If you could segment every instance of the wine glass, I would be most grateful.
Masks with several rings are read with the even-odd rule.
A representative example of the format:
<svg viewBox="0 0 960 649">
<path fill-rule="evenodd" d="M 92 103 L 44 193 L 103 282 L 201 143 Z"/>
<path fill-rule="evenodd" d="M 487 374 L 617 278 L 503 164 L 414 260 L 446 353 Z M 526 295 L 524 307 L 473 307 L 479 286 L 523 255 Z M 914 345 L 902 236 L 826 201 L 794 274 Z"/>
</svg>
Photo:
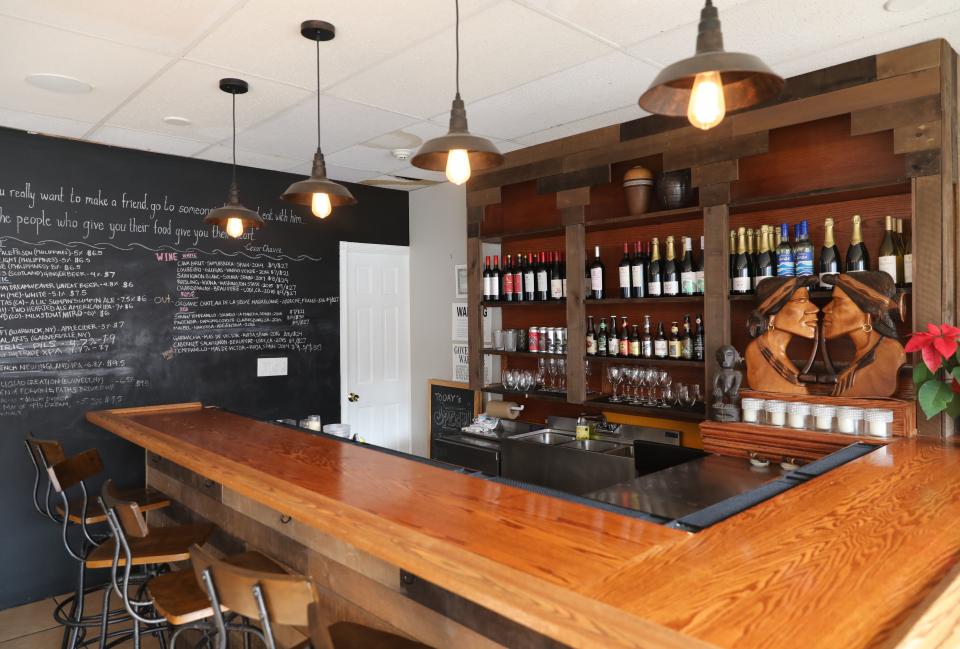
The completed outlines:
<svg viewBox="0 0 960 649">
<path fill-rule="evenodd" d="M 661 400 L 658 407 L 665 408 L 670 408 L 674 406 L 675 398 L 675 390 L 673 386 L 668 384 L 661 387 Z"/>
<path fill-rule="evenodd" d="M 520 390 L 525 393 L 529 391 L 534 386 L 534 376 L 532 372 L 528 370 L 521 372 L 518 379 L 518 386 Z"/>
<path fill-rule="evenodd" d="M 560 392 L 566 392 L 566 359 L 562 358 L 557 358 L 558 374 L 558 388 Z"/>
<path fill-rule="evenodd" d="M 591 392 L 590 383 L 592 371 L 592 365 L 589 360 L 585 362 L 585 366 L 584 370 L 585 378 L 586 392 L 589 393 Z"/>
<path fill-rule="evenodd" d="M 610 399 L 610 403 L 619 403 L 621 400 L 617 393 L 617 387 L 622 379 L 621 366 L 610 364 L 607 367 L 607 377 L 613 389 L 613 393 Z"/>
<path fill-rule="evenodd" d="M 659 370 L 654 367 L 647 367 L 644 372 L 643 385 L 647 388 L 644 400 L 644 404 L 648 406 L 657 406 L 657 401 L 654 389 L 656 387 Z"/>
<path fill-rule="evenodd" d="M 637 389 L 639 382 L 639 378 L 641 374 L 641 368 L 637 366 L 629 366 L 625 368 L 625 373 L 628 384 L 632 389 L 632 393 L 627 397 L 628 403 L 635 405 L 639 404 L 639 398 L 637 393 Z"/>
<path fill-rule="evenodd" d="M 694 405 L 695 399 L 692 385 L 686 385 L 680 384 L 679 386 L 678 401 L 679 405 L 684 408 L 689 409 Z"/>
<path fill-rule="evenodd" d="M 535 384 L 538 389 L 545 389 L 545 378 L 547 373 L 546 360 L 545 358 L 539 358 L 538 360 L 536 378 L 536 384 Z"/>
<path fill-rule="evenodd" d="M 551 391 L 556 391 L 557 387 L 557 377 L 558 373 L 557 358 L 552 358 L 548 360 L 547 368 L 548 366 L 549 384 L 546 390 Z"/>
<path fill-rule="evenodd" d="M 669 407 L 670 403 L 669 404 L 670 399 L 667 397 L 666 393 L 672 382 L 672 378 L 670 374 L 667 370 L 660 369 L 657 373 L 656 382 L 661 389 L 661 394 L 660 407 Z"/>
<path fill-rule="evenodd" d="M 701 392 L 701 388 L 699 384 L 694 384 L 690 385 L 691 391 L 692 402 L 691 407 L 698 403 L 703 402 L 703 397 Z"/>
</svg>

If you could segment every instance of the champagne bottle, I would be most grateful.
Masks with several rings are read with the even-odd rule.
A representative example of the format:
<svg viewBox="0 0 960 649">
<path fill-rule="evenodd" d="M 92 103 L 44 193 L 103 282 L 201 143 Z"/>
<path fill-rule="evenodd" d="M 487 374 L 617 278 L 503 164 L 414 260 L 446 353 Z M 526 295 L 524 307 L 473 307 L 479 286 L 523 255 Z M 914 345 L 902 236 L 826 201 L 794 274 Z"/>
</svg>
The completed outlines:
<svg viewBox="0 0 960 649">
<path fill-rule="evenodd" d="M 747 254 L 752 272 L 751 277 L 751 287 L 755 287 L 756 281 L 756 257 L 758 249 L 754 247 L 755 238 L 754 237 L 754 230 L 751 228 L 747 228 L 746 232 Z"/>
<path fill-rule="evenodd" d="M 908 221 L 904 226 L 903 233 L 904 276 L 904 286 L 912 286 L 913 268 L 912 242 L 909 229 L 912 223 Z"/>
<path fill-rule="evenodd" d="M 483 282 L 483 297 L 484 301 L 490 301 L 492 293 L 491 283 L 492 279 L 491 265 L 490 263 L 491 259 L 490 256 L 485 256 L 485 266 L 482 274 Z"/>
<path fill-rule="evenodd" d="M 703 295 L 705 290 L 705 266 L 704 235 L 700 235 L 700 254 L 696 268 L 695 278 L 696 280 L 696 289 L 695 293 L 698 295 Z"/>
<path fill-rule="evenodd" d="M 862 240 L 861 225 L 861 219 L 860 215 L 853 215 L 853 230 L 850 245 L 847 250 L 845 265 L 845 272 L 853 272 L 868 271 L 870 268 L 869 254 Z"/>
<path fill-rule="evenodd" d="M 641 357 L 641 348 L 640 337 L 637 324 L 633 324 L 631 334 L 629 340 L 629 355 L 632 357 Z"/>
<path fill-rule="evenodd" d="M 746 239 L 746 230 L 743 226 L 738 229 L 737 253 L 734 265 L 734 274 L 732 284 L 732 292 L 736 294 L 748 294 L 752 291 L 751 280 L 753 272 L 750 266 L 750 261 L 747 254 Z"/>
<path fill-rule="evenodd" d="M 694 360 L 703 361 L 705 353 L 705 343 L 703 327 L 702 315 L 698 314 L 696 317 L 696 329 L 693 346 L 694 350 Z"/>
<path fill-rule="evenodd" d="M 648 281 L 648 295 L 651 297 L 658 297 L 663 294 L 662 273 L 662 264 L 659 253 L 659 243 L 658 238 L 654 237 L 651 242 L 652 250 L 647 273 Z"/>
<path fill-rule="evenodd" d="M 597 340 L 597 352 L 599 356 L 607 356 L 608 346 L 608 338 L 606 320 L 605 318 L 601 318 L 596 340 Z"/>
<path fill-rule="evenodd" d="M 628 357 L 630 354 L 630 340 L 628 322 L 626 316 L 623 316 L 620 330 L 619 347 L 619 355 L 622 357 Z"/>
<path fill-rule="evenodd" d="M 662 359 L 668 357 L 668 342 L 664 330 L 663 322 L 660 320 L 658 327 L 658 331 L 653 343 L 654 357 Z"/>
<path fill-rule="evenodd" d="M 731 280 L 734 276 L 734 268 L 737 252 L 737 230 L 730 230 L 729 239 L 728 265 L 729 267 L 728 274 Z"/>
<path fill-rule="evenodd" d="M 812 243 L 809 238 L 808 221 L 802 220 L 799 225 L 800 235 L 794 251 L 795 259 L 796 276 L 812 276 L 814 273 L 814 249 Z"/>
<path fill-rule="evenodd" d="M 840 272 L 840 255 L 839 250 L 835 243 L 834 236 L 834 220 L 828 217 L 825 221 L 825 229 L 823 246 L 820 251 L 819 272 L 820 281 L 819 285 L 821 289 L 832 290 L 832 286 L 823 281 L 824 276 L 830 274 L 836 274 Z"/>
<path fill-rule="evenodd" d="M 695 295 L 697 291 L 697 284 L 696 267 L 694 261 L 692 250 L 692 237 L 683 237 L 684 253 L 680 265 L 681 294 L 686 295 Z"/>
<path fill-rule="evenodd" d="M 601 260 L 599 246 L 595 246 L 595 257 L 590 266 L 590 283 L 591 291 L 590 296 L 594 299 L 604 299 L 604 266 Z"/>
<path fill-rule="evenodd" d="M 762 280 L 773 276 L 775 267 L 774 256 L 769 247 L 769 226 L 763 224 L 760 229 L 759 250 L 756 264 L 754 289 L 758 286 Z"/>
<path fill-rule="evenodd" d="M 894 237 L 894 228 L 892 216 L 887 215 L 884 222 L 885 230 L 884 235 L 879 249 L 878 258 L 879 270 L 888 274 L 895 283 L 899 285 L 900 281 L 897 269 L 898 261 L 898 252 Z"/>
<path fill-rule="evenodd" d="M 618 266 L 620 295 L 621 298 L 631 298 L 631 261 L 629 253 L 628 243 L 623 243 L 623 256 Z"/>
<path fill-rule="evenodd" d="M 597 355 L 597 336 L 594 324 L 594 316 L 588 316 L 588 322 L 586 334 L 586 355 L 593 356 Z"/>
<path fill-rule="evenodd" d="M 636 298 L 643 298 L 647 296 L 647 260 L 641 242 L 637 241 L 635 249 L 635 254 L 631 262 L 631 297 Z"/>
<path fill-rule="evenodd" d="M 693 360 L 693 338 L 691 330 L 691 319 L 689 314 L 684 315 L 683 328 L 683 334 L 681 338 L 681 358 L 688 360 Z"/>
<path fill-rule="evenodd" d="M 645 358 L 653 358 L 653 338 L 651 330 L 651 315 L 644 315 L 643 334 L 641 341 L 641 356 Z"/>
<path fill-rule="evenodd" d="M 617 328 L 617 316 L 611 315 L 611 321 L 610 332 L 607 339 L 607 355 L 610 356 L 615 357 L 619 355 L 620 347 L 620 343 L 619 334 Z"/>
<path fill-rule="evenodd" d="M 679 333 L 679 327 L 677 321 L 673 321 L 671 325 L 671 335 L 668 344 L 668 357 L 672 359 L 680 359 L 682 356 L 682 342 Z"/>
<path fill-rule="evenodd" d="M 795 261 L 793 253 L 793 249 L 790 244 L 789 235 L 789 228 L 788 224 L 784 223 L 780 227 L 780 240 L 777 246 L 777 276 L 791 277 L 795 276 Z"/>
<path fill-rule="evenodd" d="M 679 294 L 679 270 L 675 259 L 674 242 L 673 236 L 668 236 L 666 240 L 666 257 L 662 271 L 663 296 L 675 296 Z"/>
</svg>

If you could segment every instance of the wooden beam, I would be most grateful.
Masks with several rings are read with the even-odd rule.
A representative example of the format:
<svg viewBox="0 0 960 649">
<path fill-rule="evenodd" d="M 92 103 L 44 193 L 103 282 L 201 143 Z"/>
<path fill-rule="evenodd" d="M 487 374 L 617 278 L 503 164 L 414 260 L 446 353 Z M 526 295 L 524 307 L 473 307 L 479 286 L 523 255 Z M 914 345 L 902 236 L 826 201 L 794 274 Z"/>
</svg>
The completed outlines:
<svg viewBox="0 0 960 649">
<path fill-rule="evenodd" d="M 904 155 L 905 176 L 909 178 L 929 176 L 940 174 L 941 166 L 941 149 L 932 149 L 934 150 L 921 151 Z"/>
<path fill-rule="evenodd" d="M 940 254 L 942 243 L 942 206 L 941 179 L 939 175 L 917 177 L 913 182 L 913 236 L 912 240 L 914 268 L 912 297 L 913 331 L 925 329 L 927 323 L 943 323 L 943 296 L 942 276 L 944 268 Z M 918 416 L 918 434 L 923 435 L 939 435 L 941 428 L 939 417 L 929 420 L 922 416 Z M 918 354 L 914 354 L 914 363 L 922 362 Z"/>
<path fill-rule="evenodd" d="M 759 131 L 740 136 L 682 149 L 673 149 L 663 153 L 663 171 L 669 171 L 739 158 L 766 153 L 769 147 L 769 133 L 765 131 Z"/>
<path fill-rule="evenodd" d="M 537 179 L 537 194 L 549 194 L 571 189 L 587 187 L 609 183 L 611 179 L 611 166 L 607 164 L 566 173 L 543 177 Z"/>
<path fill-rule="evenodd" d="M 566 257 L 567 279 L 566 317 L 567 333 L 567 401 L 573 403 L 582 403 L 586 398 L 585 366 L 586 344 L 585 304 L 584 299 L 587 288 L 584 279 L 584 272 L 586 253 L 585 227 L 583 223 L 585 216 L 585 206 L 566 208 L 571 211 L 576 210 L 580 212 L 580 223 L 566 226 Z"/>
<path fill-rule="evenodd" d="M 898 127 L 933 121 L 940 119 L 940 93 L 896 103 L 886 104 L 862 110 L 851 112 L 851 136 L 859 135 L 894 129 Z"/>
<path fill-rule="evenodd" d="M 946 42 L 941 39 L 933 40 L 884 53 L 877 56 L 877 78 L 882 79 L 917 71 L 936 67 L 940 65 L 942 44 Z"/>
<path fill-rule="evenodd" d="M 562 210 L 569 207 L 578 207 L 585 206 L 590 204 L 590 187 L 585 186 L 576 188 L 559 191 L 556 196 L 556 204 L 558 209 Z"/>
<path fill-rule="evenodd" d="M 483 387 L 484 370 L 483 366 L 484 358 L 481 352 L 483 344 L 483 308 L 481 304 L 483 287 L 482 243 L 478 237 L 470 237 L 467 241 L 468 305 L 468 344 L 469 382 L 471 389 L 478 390 Z"/>
<path fill-rule="evenodd" d="M 731 192 L 730 183 L 715 183 L 717 184 L 706 185 L 699 188 L 699 204 L 703 207 L 709 207 L 727 204 L 731 203 Z"/>
<path fill-rule="evenodd" d="M 705 292 L 704 301 L 705 353 L 705 399 L 709 418 L 709 407 L 712 402 L 712 387 L 714 378 L 718 368 L 715 358 L 716 351 L 720 346 L 730 343 L 731 320 L 729 294 L 730 288 L 728 255 L 729 209 L 727 205 L 708 206 L 704 211 L 704 248 Z"/>
<path fill-rule="evenodd" d="M 467 192 L 467 204 L 468 208 L 479 207 L 484 207 L 493 204 L 497 204 L 501 202 L 501 191 L 499 186 L 485 189 Z"/>
<path fill-rule="evenodd" d="M 942 126 L 939 120 L 894 128 L 894 154 L 910 153 L 934 149 L 939 149 L 941 142 L 941 132 Z"/>
<path fill-rule="evenodd" d="M 691 179 L 693 187 L 698 187 L 709 185 L 734 181 L 739 179 L 739 158 L 716 162 L 692 167 Z"/>
</svg>

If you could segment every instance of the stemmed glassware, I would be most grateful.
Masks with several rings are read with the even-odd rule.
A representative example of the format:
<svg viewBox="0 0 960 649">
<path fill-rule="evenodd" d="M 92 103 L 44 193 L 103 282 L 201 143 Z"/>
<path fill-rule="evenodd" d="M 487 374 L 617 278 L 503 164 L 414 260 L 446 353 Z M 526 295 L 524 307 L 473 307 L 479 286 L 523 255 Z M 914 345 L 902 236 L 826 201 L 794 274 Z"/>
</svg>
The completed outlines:
<svg viewBox="0 0 960 649">
<path fill-rule="evenodd" d="M 558 389 L 561 393 L 566 391 L 566 359 L 564 358 L 557 359 L 558 385 Z"/>
<path fill-rule="evenodd" d="M 648 367 L 643 370 L 643 386 L 647 388 L 643 402 L 646 406 L 657 406 L 657 401 L 654 390 L 657 383 L 658 370 L 652 367 Z"/>
<path fill-rule="evenodd" d="M 585 378 L 586 392 L 589 394 L 591 391 L 590 384 L 592 369 L 592 365 L 589 360 L 585 362 L 584 373 L 585 371 Z"/>
<path fill-rule="evenodd" d="M 658 405 L 661 407 L 671 407 L 672 393 L 670 389 L 672 378 L 668 371 L 660 369 L 656 374 L 656 383 L 661 389 L 661 397 Z"/>
<path fill-rule="evenodd" d="M 610 399 L 610 403 L 618 403 L 622 400 L 618 395 L 617 391 L 619 383 L 623 380 L 622 367 L 614 364 L 609 364 L 607 367 L 607 377 L 613 389 L 613 393 Z"/>
</svg>

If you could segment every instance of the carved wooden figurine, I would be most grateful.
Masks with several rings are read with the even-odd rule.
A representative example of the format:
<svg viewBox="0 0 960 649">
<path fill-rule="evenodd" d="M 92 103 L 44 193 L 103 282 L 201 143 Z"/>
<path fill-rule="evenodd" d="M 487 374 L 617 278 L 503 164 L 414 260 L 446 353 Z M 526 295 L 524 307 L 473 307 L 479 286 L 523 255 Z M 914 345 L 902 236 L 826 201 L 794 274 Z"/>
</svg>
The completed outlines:
<svg viewBox="0 0 960 649">
<path fill-rule="evenodd" d="M 825 341 L 835 340 L 844 336 L 849 337 L 855 348 L 854 359 L 838 374 L 833 391 L 833 396 L 862 397 L 888 397 L 896 392 L 900 367 L 906 362 L 906 355 L 898 339 L 898 333 L 891 314 L 896 314 L 902 320 L 904 316 L 903 300 L 898 300 L 895 284 L 887 273 L 866 271 L 854 273 L 825 276 L 824 281 L 835 286 L 832 299 L 823 309 L 823 330 Z"/>
<path fill-rule="evenodd" d="M 755 390 L 785 393 L 808 394 L 807 385 L 800 380 L 801 372 L 789 357 L 787 347 L 794 336 L 816 341 L 818 329 L 818 307 L 811 302 L 808 288 L 818 278 L 805 276 L 801 277 L 776 277 L 763 280 L 757 287 L 757 308 L 751 313 L 748 323 L 749 332 L 753 340 L 748 344 L 745 356 L 746 360 L 748 385 Z"/>
<path fill-rule="evenodd" d="M 714 379 L 713 392 L 712 417 L 715 421 L 728 422 L 736 422 L 740 420 L 739 403 L 739 392 L 742 381 L 742 373 L 736 367 L 742 359 L 736 349 L 730 345 L 723 345 L 717 349 L 716 358 L 720 368 Z"/>
</svg>

